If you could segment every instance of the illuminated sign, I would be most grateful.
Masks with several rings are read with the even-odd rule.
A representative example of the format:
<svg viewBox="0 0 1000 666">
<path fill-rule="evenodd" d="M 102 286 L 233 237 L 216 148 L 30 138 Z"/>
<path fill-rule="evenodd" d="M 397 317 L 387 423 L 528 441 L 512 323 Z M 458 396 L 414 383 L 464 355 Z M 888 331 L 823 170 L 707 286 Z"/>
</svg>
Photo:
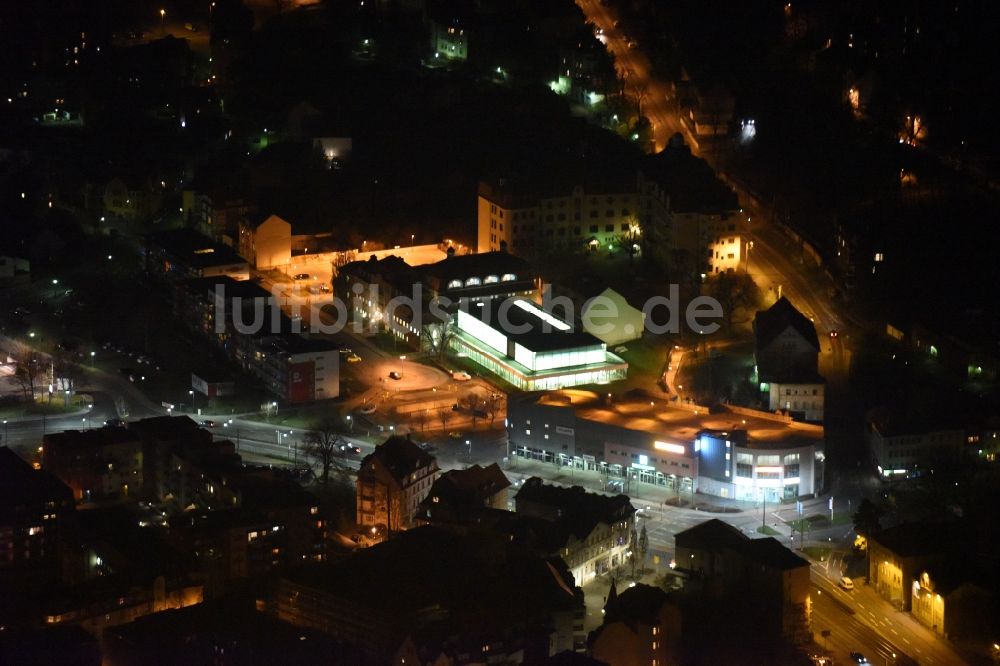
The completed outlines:
<svg viewBox="0 0 1000 666">
<path fill-rule="evenodd" d="M 783 472 L 783 468 L 780 466 L 758 466 L 755 470 L 759 473 L 779 473 Z"/>
<path fill-rule="evenodd" d="M 657 441 L 653 443 L 655 449 L 668 452 L 682 455 L 686 454 L 686 450 L 684 446 L 681 445 Z"/>
</svg>

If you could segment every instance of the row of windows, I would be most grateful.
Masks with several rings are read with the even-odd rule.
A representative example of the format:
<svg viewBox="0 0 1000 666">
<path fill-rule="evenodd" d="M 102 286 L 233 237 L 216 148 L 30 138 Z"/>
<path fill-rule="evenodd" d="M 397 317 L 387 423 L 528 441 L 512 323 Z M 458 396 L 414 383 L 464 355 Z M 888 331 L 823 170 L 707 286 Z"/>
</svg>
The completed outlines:
<svg viewBox="0 0 1000 666">
<path fill-rule="evenodd" d="M 544 236 L 551 236 L 556 235 L 565 237 L 567 230 L 564 226 L 556 229 L 545 229 Z M 534 227 L 514 225 L 512 230 L 515 235 L 522 231 L 526 233 L 535 231 Z M 616 231 L 616 224 L 606 224 L 604 227 L 604 233 L 613 233 Z M 622 232 L 628 232 L 631 227 L 631 223 L 621 223 L 617 228 Z M 569 227 L 574 235 L 582 235 L 583 231 L 583 226 Z M 600 225 L 589 225 L 589 233 L 600 233 Z"/>
<path fill-rule="evenodd" d="M 794 389 L 786 388 L 784 394 L 785 395 L 799 395 L 799 389 Z M 819 392 L 816 388 L 812 389 L 812 396 L 817 396 Z M 808 395 L 807 389 L 802 389 L 802 395 Z"/>
</svg>

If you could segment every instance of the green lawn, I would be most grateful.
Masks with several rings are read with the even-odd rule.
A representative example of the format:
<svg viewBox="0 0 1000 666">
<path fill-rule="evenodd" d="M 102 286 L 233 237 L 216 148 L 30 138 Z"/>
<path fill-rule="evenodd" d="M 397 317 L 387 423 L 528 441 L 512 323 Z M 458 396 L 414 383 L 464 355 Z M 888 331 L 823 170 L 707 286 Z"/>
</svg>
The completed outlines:
<svg viewBox="0 0 1000 666">
<path fill-rule="evenodd" d="M 778 530 L 766 525 L 764 525 L 757 528 L 757 532 L 769 536 L 777 536 L 781 534 Z"/>
</svg>

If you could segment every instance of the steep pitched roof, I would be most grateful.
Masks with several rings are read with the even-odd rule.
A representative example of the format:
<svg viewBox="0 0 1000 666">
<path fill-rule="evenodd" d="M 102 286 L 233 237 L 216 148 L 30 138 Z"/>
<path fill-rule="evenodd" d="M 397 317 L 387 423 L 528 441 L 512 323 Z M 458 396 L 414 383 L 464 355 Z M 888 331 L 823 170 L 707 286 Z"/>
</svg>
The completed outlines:
<svg viewBox="0 0 1000 666">
<path fill-rule="evenodd" d="M 809 566 L 808 562 L 780 544 L 777 540 L 772 537 L 758 539 L 751 539 L 747 545 L 748 556 L 755 561 L 773 569 L 790 570 Z"/>
<path fill-rule="evenodd" d="M 402 481 L 407 476 L 420 468 L 426 467 L 435 463 L 436 459 L 418 446 L 411 440 L 398 436 L 393 436 L 380 445 L 362 461 L 362 468 L 373 458 L 378 460 L 390 473 L 395 480 Z"/>
<path fill-rule="evenodd" d="M 718 519 L 712 519 L 678 533 L 674 538 L 679 545 L 682 541 L 688 543 L 694 542 L 698 547 L 716 548 L 727 547 L 738 550 L 742 548 L 747 540 L 746 536 L 733 526 Z"/>
<path fill-rule="evenodd" d="M 819 352 L 820 347 L 814 324 L 791 304 L 789 300 L 783 296 L 772 307 L 767 310 L 757 312 L 754 321 L 754 330 L 756 338 L 757 349 L 762 349 L 766 347 L 778 336 L 791 326 L 812 346 Z"/>
</svg>

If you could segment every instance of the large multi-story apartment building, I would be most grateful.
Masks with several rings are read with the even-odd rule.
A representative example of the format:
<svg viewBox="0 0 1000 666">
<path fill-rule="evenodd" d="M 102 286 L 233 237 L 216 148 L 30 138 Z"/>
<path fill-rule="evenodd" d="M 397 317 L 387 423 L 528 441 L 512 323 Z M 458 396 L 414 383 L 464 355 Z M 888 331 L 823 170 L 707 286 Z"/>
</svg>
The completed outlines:
<svg viewBox="0 0 1000 666">
<path fill-rule="evenodd" d="M 54 565 L 57 561 L 59 529 L 64 523 L 66 515 L 74 510 L 72 490 L 47 471 L 34 469 L 11 449 L 3 445 L 0 449 L 0 572 L 12 569 L 36 568 L 42 565 Z"/>
<path fill-rule="evenodd" d="M 373 538 L 385 537 L 389 533 L 398 532 L 412 527 L 420 504 L 428 494 L 439 472 L 436 459 L 409 439 L 394 436 L 390 438 L 362 460 L 358 474 L 356 486 L 356 521 L 361 530 L 368 530 Z"/>
<path fill-rule="evenodd" d="M 266 389 L 281 400 L 296 403 L 336 398 L 339 394 L 339 354 L 336 346 L 328 341 L 297 334 L 302 325 L 286 316 L 269 292 L 253 282 L 232 280 L 229 276 L 188 280 L 180 284 L 175 292 L 175 312 L 190 328 L 205 336 L 224 351 L 230 358 L 263 382 Z"/>
<path fill-rule="evenodd" d="M 480 182 L 477 211 L 479 253 L 505 249 L 515 254 L 528 255 L 540 251 L 579 250 L 614 250 L 626 245 L 642 247 L 644 234 L 655 240 L 668 237 L 669 200 L 657 183 L 646 179 L 637 170 L 627 177 L 596 182 L 573 182 L 540 186 L 505 178 Z"/>
<path fill-rule="evenodd" d="M 75 499 L 85 501 L 123 497 L 140 493 L 143 488 L 143 465 L 141 441 L 136 434 L 121 428 L 103 428 L 85 431 L 69 430 L 63 432 L 46 434 L 43 438 L 43 462 L 45 469 L 58 477 L 72 489 Z"/>
<path fill-rule="evenodd" d="M 515 498 L 516 514 L 541 519 L 549 524 L 554 540 L 558 540 L 559 555 L 570 569 L 577 585 L 584 585 L 598 576 L 607 574 L 626 563 L 630 537 L 634 524 L 635 509 L 626 495 L 609 496 L 586 492 L 580 485 L 568 488 L 543 483 L 542 478 L 532 477 L 523 483 Z"/>
<path fill-rule="evenodd" d="M 428 335 L 440 334 L 439 325 L 443 323 L 429 311 L 430 302 L 436 299 L 443 312 L 452 313 L 461 302 L 481 302 L 518 296 L 536 297 L 538 290 L 537 275 L 527 262 L 506 252 L 457 255 L 452 251 L 447 258 L 431 264 L 412 266 L 399 256 L 393 255 L 348 263 L 340 268 L 335 282 L 336 292 L 350 307 L 350 317 L 368 331 L 384 327 L 402 343 L 414 349 L 433 347 L 441 340 L 430 340 Z M 419 298 L 420 302 L 409 302 L 413 298 Z"/>
</svg>

